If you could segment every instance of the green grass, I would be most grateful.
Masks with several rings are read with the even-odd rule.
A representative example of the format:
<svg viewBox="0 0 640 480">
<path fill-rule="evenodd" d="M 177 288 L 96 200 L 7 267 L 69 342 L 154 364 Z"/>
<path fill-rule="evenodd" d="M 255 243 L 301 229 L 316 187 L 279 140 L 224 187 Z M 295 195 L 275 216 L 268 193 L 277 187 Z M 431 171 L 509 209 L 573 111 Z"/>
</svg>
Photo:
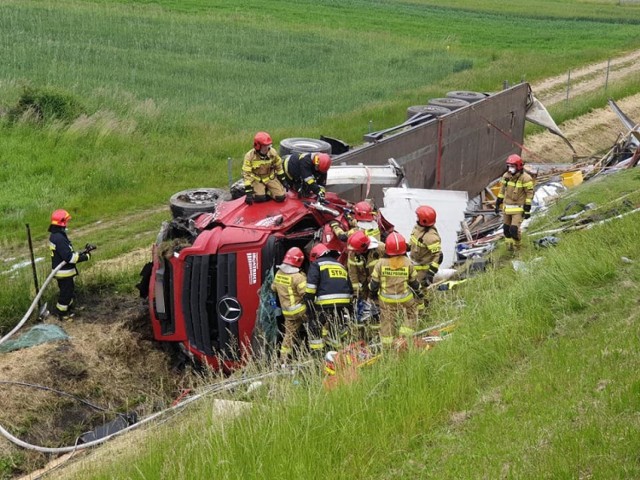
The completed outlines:
<svg viewBox="0 0 640 480">
<path fill-rule="evenodd" d="M 462 289 L 440 293 L 426 323 L 455 319 L 457 327 L 447 340 L 426 353 L 412 351 L 399 357 L 393 355 L 362 371 L 360 381 L 328 392 L 322 389 L 313 374 L 298 385 L 288 382 L 275 383 L 268 394 L 255 399 L 253 409 L 235 420 L 226 421 L 224 426 L 203 407 L 138 443 L 134 454 L 85 463 L 75 478 L 381 478 L 636 478 L 640 473 L 636 452 L 640 444 L 637 369 L 638 362 L 640 258 L 637 253 L 637 214 L 588 230 L 564 234 L 556 248 L 535 251 L 530 244 L 520 258 L 529 264 L 530 273 L 516 272 L 504 256 L 499 267 L 467 282 Z M 629 171 L 584 184 L 571 199 L 561 200 L 547 215 L 553 219 L 569 200 L 595 201 L 603 207 L 625 194 L 636 205 L 640 205 L 640 173 Z M 538 226 L 547 224 L 546 218 L 537 218 Z M 622 256 L 632 259 L 632 263 L 621 262 Z"/>
<path fill-rule="evenodd" d="M 550 2 L 503 7 L 487 1 L 444 6 L 429 2 L 355 1 L 293 2 L 277 1 L 216 5 L 209 2 L 9 1 L 0 4 L 0 63 L 0 111 L 14 108 L 24 87 L 52 88 L 78 102 L 87 114 L 71 122 L 56 121 L 35 126 L 28 122 L 0 125 L 0 175 L 5 186 L 0 194 L 0 225 L 6 242 L 16 243 L 24 223 L 32 223 L 36 232 L 44 231 L 51 209 L 66 207 L 81 225 L 164 203 L 173 192 L 198 185 L 226 185 L 226 158 L 233 157 L 235 174 L 255 130 L 267 129 L 274 137 L 330 135 L 357 144 L 371 121 L 377 130 L 404 120 L 406 107 L 455 89 L 496 91 L 504 81 L 534 80 L 637 47 L 640 40 L 632 6 L 622 7 L 610 3 Z"/>
</svg>

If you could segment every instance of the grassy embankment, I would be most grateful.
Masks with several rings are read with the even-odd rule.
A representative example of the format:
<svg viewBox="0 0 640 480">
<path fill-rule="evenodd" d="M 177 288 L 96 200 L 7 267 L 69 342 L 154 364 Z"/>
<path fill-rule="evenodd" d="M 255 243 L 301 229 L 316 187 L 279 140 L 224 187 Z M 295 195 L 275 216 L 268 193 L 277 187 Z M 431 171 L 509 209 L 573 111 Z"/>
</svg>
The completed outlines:
<svg viewBox="0 0 640 480">
<path fill-rule="evenodd" d="M 441 292 L 430 314 L 430 324 L 452 319 L 458 326 L 448 339 L 427 352 L 412 351 L 399 357 L 393 356 L 361 371 L 360 381 L 327 393 L 313 375 L 300 385 L 288 382 L 274 385 L 265 396 L 254 399 L 253 408 L 238 419 L 224 422 L 214 416 L 207 404 L 133 443 L 125 438 L 95 454 L 65 478 L 412 478 L 637 478 L 640 474 L 637 454 L 640 443 L 640 383 L 637 378 L 639 326 L 640 257 L 637 250 L 638 212 L 589 229 L 562 234 L 557 248 L 536 250 L 530 243 L 518 258 L 528 269 L 516 271 L 503 250 L 497 267 L 468 281 L 457 290 Z M 589 182 L 551 208 L 546 216 L 535 216 L 530 233 L 558 226 L 556 219 L 570 201 L 598 204 L 597 216 L 621 207 L 623 198 L 640 207 L 640 174 L 637 169 Z"/>
<path fill-rule="evenodd" d="M 43 255 L 49 214 L 54 208 L 65 207 L 75 216 L 71 229 L 85 225 L 72 236 L 79 246 L 88 240 L 101 245 L 96 258 L 109 258 L 150 243 L 163 213 L 144 215 L 128 225 L 122 218 L 165 203 L 170 194 L 186 187 L 226 185 L 226 157 L 235 159 L 235 172 L 255 130 L 268 129 L 274 137 L 332 135 L 357 144 L 372 119 L 376 130 L 403 121 L 406 107 L 455 89 L 498 90 L 503 81 L 534 80 L 638 46 L 637 25 L 632 22 L 636 8 L 566 2 L 578 10 L 546 6 L 543 16 L 538 6 L 499 8 L 489 1 L 461 4 L 462 10 L 403 2 L 244 2 L 240 5 L 214 7 L 203 1 L 165 2 L 6 1 L 0 7 L 0 60 L 4 66 L 0 80 L 0 111 L 10 111 L 16 104 L 24 86 L 54 88 L 53 93 L 71 99 L 85 114 L 68 122 L 50 121 L 37 125 L 28 121 L 8 122 L 6 114 L 0 126 L 1 206 L 0 226 L 5 257 L 27 258 L 23 224 L 31 224 L 39 257 Z M 28 305 L 30 274 L 0 278 L 0 311 L 3 324 L 11 324 Z M 604 103 L 602 96 L 576 108 L 580 110 Z M 637 81 L 618 87 L 625 92 L 638 91 Z M 131 265 L 124 275 L 131 278 L 141 265 Z M 563 111 L 564 117 L 572 117 L 572 108 Z M 48 272 L 44 260 L 40 274 Z M 621 22 L 612 29 L 612 19 Z"/>
</svg>

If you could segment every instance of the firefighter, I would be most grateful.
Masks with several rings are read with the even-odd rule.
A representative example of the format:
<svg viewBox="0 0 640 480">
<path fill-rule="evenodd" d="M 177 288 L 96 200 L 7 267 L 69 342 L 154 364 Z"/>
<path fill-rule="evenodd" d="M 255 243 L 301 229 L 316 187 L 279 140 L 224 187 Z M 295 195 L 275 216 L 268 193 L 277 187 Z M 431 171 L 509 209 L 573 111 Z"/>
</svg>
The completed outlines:
<svg viewBox="0 0 640 480">
<path fill-rule="evenodd" d="M 386 237 L 385 245 L 386 255 L 378 261 L 374 269 L 369 287 L 372 294 L 379 297 L 381 313 L 380 339 L 383 346 L 388 347 L 392 345 L 396 334 L 398 319 L 402 322 L 399 332 L 401 336 L 412 336 L 415 332 L 418 314 L 416 301 L 414 299 L 414 295 L 420 299 L 424 298 L 417 278 L 417 273 L 411 261 L 406 255 L 407 248 L 405 238 L 397 232 L 393 232 Z"/>
<path fill-rule="evenodd" d="M 347 249 L 348 253 L 347 268 L 355 298 L 356 309 L 355 314 L 360 326 L 366 326 L 370 330 L 375 331 L 379 329 L 379 310 L 376 301 L 372 297 L 369 290 L 369 285 L 375 265 L 384 254 L 384 247 L 375 238 L 367 236 L 363 231 L 358 230 L 349 237 Z"/>
<path fill-rule="evenodd" d="M 503 230 L 508 250 L 520 249 L 521 243 L 521 237 L 520 226 L 523 220 L 530 218 L 530 213 L 534 190 L 534 182 L 532 177 L 528 173 L 524 171 L 524 165 L 520 156 L 514 153 L 508 157 L 506 162 L 507 170 L 503 175 L 501 179 L 501 187 L 496 201 L 495 212 L 498 215 L 503 204 Z"/>
<path fill-rule="evenodd" d="M 306 288 L 306 274 L 299 270 L 304 261 L 304 254 L 300 248 L 292 247 L 286 253 L 282 263 L 279 267 L 271 287 L 272 291 L 277 293 L 283 316 L 285 320 L 285 334 L 280 349 L 280 362 L 285 363 L 292 353 L 294 340 L 300 328 L 306 317 L 307 308 L 303 299 Z"/>
<path fill-rule="evenodd" d="M 441 247 L 441 239 L 435 225 L 436 219 L 436 212 L 431 206 L 421 206 L 416 209 L 417 222 L 412 231 L 410 238 L 410 258 L 414 262 L 418 280 L 423 287 L 427 287 L 432 283 L 435 276 L 443 259 L 443 255 Z"/>
<path fill-rule="evenodd" d="M 287 182 L 284 172 L 282 160 L 272 145 L 271 136 L 266 132 L 258 132 L 254 138 L 254 148 L 245 154 L 242 170 L 243 181 L 245 190 L 245 203 L 251 205 L 255 202 L 266 202 L 270 196 L 277 202 L 283 202 L 287 196 L 285 186 Z"/>
<path fill-rule="evenodd" d="M 307 197 L 314 193 L 320 201 L 323 201 L 325 196 L 325 187 L 327 179 L 327 173 L 331 165 L 331 157 L 325 153 L 294 153 L 284 157 L 284 171 L 288 179 L 292 189 L 296 191 L 300 197 Z"/>
<path fill-rule="evenodd" d="M 367 201 L 362 201 L 355 204 L 354 209 L 354 214 L 355 220 L 352 224 L 353 228 L 350 233 L 353 233 L 357 230 L 362 230 L 370 237 L 372 237 L 379 241 L 381 237 L 379 227 L 377 220 L 377 212 L 375 212 L 373 206 Z"/>
<path fill-rule="evenodd" d="M 343 223 L 336 220 L 331 221 L 330 225 L 335 235 L 342 241 L 347 241 L 350 235 L 359 230 L 363 231 L 370 237 L 374 238 L 379 241 L 381 237 L 378 223 L 376 219 L 376 214 L 371 204 L 367 201 L 362 201 L 354 204 L 353 215 L 345 214 Z"/>
<path fill-rule="evenodd" d="M 347 332 L 347 322 L 352 316 L 352 290 L 346 268 L 337 260 L 339 252 L 329 249 L 325 244 L 317 244 L 310 252 L 311 263 L 309 269 L 305 297 L 308 307 L 314 314 L 310 315 L 309 334 L 309 345 L 312 353 L 321 352 L 324 348 L 324 331 L 328 333 L 327 341 L 334 347 L 339 347 L 341 337 Z"/>
<path fill-rule="evenodd" d="M 52 212 L 50 225 L 48 229 L 50 233 L 49 240 L 49 247 L 51 252 L 52 264 L 52 269 L 56 269 L 61 263 L 66 262 L 54 275 L 59 287 L 59 296 L 56 304 L 55 313 L 60 320 L 70 320 L 74 315 L 71 310 L 75 299 L 75 286 L 74 277 L 79 274 L 75 264 L 87 261 L 91 258 L 90 252 L 96 247 L 88 243 L 82 252 L 75 252 L 72 244 L 67 235 L 66 231 L 71 215 L 65 210 L 59 209 Z"/>
<path fill-rule="evenodd" d="M 349 276 L 354 294 L 358 298 L 369 299 L 369 284 L 373 270 L 375 266 L 383 254 L 376 239 L 368 236 L 365 232 L 358 230 L 348 238 L 348 257 L 347 264 Z"/>
</svg>

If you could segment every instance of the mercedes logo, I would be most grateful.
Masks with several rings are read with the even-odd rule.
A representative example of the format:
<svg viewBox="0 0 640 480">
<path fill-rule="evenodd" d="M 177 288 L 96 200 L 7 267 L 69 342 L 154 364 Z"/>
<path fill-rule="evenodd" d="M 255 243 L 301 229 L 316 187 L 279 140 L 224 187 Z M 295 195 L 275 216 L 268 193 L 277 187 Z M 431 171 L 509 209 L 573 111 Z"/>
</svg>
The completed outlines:
<svg viewBox="0 0 640 480">
<path fill-rule="evenodd" d="M 242 314 L 242 308 L 238 300 L 234 297 L 225 296 L 221 298 L 218 302 L 217 306 L 217 310 L 219 315 L 225 322 L 229 323 L 233 323 L 239 320 Z"/>
</svg>

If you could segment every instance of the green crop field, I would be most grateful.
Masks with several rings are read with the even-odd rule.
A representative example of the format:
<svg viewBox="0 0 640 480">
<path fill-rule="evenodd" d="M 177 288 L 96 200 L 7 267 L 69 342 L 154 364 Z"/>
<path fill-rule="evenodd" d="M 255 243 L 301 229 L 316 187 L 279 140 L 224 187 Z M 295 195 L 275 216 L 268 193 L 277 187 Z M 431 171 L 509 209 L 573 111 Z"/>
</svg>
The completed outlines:
<svg viewBox="0 0 640 480">
<path fill-rule="evenodd" d="M 521 2 L 506 9 L 494 2 L 455 2 L 445 7 L 437 2 L 355 1 L 242 2 L 168 1 L 147 2 L 10 1 L 0 3 L 0 111 L 11 112 L 25 88 L 48 88 L 73 100 L 82 114 L 34 125 L 22 117 L 0 124 L 0 159 L 4 187 L 0 196 L 0 225 L 8 242 L 20 237 L 23 223 L 30 222 L 42 233 L 51 209 L 65 206 L 81 224 L 164 203 L 173 191 L 198 185 L 214 186 L 226 183 L 226 159 L 231 156 L 238 163 L 256 129 L 269 130 L 274 137 L 329 135 L 357 143 L 371 120 L 377 129 L 402 121 L 406 107 L 452 89 L 497 90 L 504 81 L 533 80 L 640 46 L 637 6 L 620 7 L 613 2 Z"/>
</svg>

